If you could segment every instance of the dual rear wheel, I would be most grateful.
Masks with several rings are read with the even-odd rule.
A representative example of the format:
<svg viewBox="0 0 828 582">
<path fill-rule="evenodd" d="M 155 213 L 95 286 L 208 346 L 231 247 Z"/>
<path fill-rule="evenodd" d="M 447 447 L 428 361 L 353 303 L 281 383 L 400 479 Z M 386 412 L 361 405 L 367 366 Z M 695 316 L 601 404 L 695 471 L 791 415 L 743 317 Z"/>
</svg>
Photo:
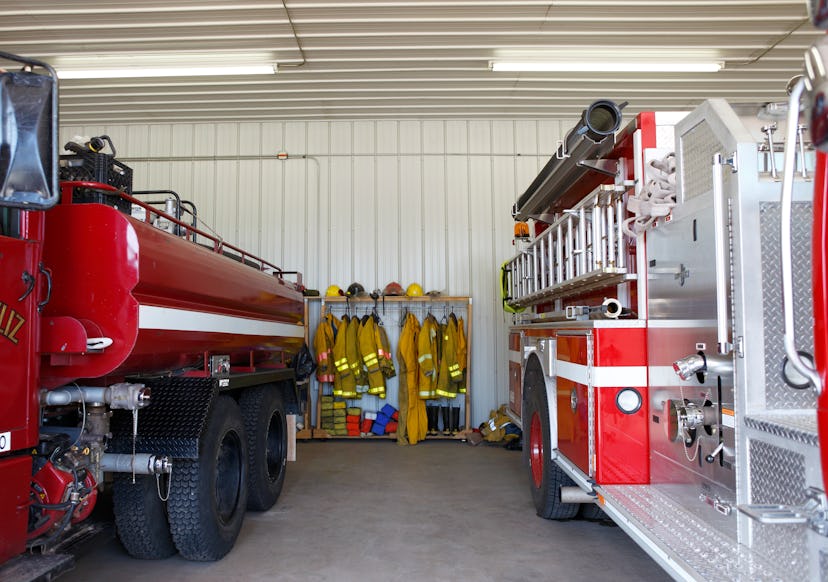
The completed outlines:
<svg viewBox="0 0 828 582">
<path fill-rule="evenodd" d="M 272 384 L 245 389 L 238 403 L 228 395 L 218 396 L 214 401 L 199 442 L 199 457 L 195 459 L 175 459 L 169 483 L 169 499 L 165 502 L 160 498 L 155 476 L 138 475 L 134 485 L 130 474 L 119 474 L 115 476 L 113 498 L 118 535 L 129 554 L 136 558 L 161 559 L 177 553 L 190 560 L 211 561 L 220 559 L 231 550 L 240 531 L 246 509 L 261 511 L 269 509 L 277 501 L 284 482 L 287 446 L 286 420 L 281 391 Z"/>
</svg>

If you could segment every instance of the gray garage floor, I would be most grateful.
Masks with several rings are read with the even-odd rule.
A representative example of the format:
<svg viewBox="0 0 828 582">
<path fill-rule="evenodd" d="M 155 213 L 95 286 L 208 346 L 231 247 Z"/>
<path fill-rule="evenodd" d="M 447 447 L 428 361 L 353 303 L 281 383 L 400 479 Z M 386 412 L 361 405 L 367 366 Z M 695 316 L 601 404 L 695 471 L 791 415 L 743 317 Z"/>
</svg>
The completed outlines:
<svg viewBox="0 0 828 582">
<path fill-rule="evenodd" d="M 168 582 L 181 580 L 224 581 L 417 581 L 600 581 L 667 580 L 665 573 L 617 527 L 586 521 L 554 522 L 535 517 L 519 453 L 488 446 L 471 447 L 457 442 L 427 442 L 414 447 L 399 447 L 391 442 L 334 442 L 298 443 L 298 463 L 289 464 L 285 487 L 277 506 L 263 514 L 248 513 L 236 546 L 228 556 L 216 563 L 191 563 L 177 557 L 155 562 L 131 560 L 114 540 L 79 559 L 76 569 L 60 579 L 64 582 L 86 582 L 90 580 Z"/>
</svg>

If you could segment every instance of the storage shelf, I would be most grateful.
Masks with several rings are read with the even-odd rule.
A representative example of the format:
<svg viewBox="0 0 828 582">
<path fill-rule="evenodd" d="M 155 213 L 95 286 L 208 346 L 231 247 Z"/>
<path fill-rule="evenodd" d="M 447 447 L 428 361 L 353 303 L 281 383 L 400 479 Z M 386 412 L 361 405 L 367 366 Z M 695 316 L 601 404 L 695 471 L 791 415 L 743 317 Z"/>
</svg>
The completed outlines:
<svg viewBox="0 0 828 582">
<path fill-rule="evenodd" d="M 325 430 L 321 429 L 313 429 L 313 439 L 340 440 L 397 440 L 397 433 L 386 434 L 382 435 L 358 436 L 336 435 L 332 435 Z M 425 441 L 432 440 L 456 440 L 463 441 L 467 440 L 469 435 L 473 431 L 463 430 L 454 435 L 442 435 L 426 436 Z"/>
<path fill-rule="evenodd" d="M 397 303 L 407 303 L 425 302 L 430 303 L 453 302 L 465 302 L 472 303 L 472 298 L 464 296 L 438 296 L 434 297 L 428 296 L 415 297 L 401 296 L 381 296 L 376 301 L 378 303 L 386 302 Z M 361 303 L 373 303 L 375 300 L 369 296 L 361 297 L 329 296 L 309 296 L 304 299 L 311 301 L 318 301 L 336 303 L 344 303 L 348 302 Z"/>
<path fill-rule="evenodd" d="M 376 304 L 379 309 L 383 303 L 394 304 L 398 310 L 400 305 L 437 306 L 462 303 L 466 313 L 466 323 L 467 353 L 466 370 L 471 371 L 472 335 L 472 298 L 467 296 L 438 296 L 434 297 L 426 295 L 420 297 L 394 296 L 380 297 L 376 301 L 369 296 L 358 297 L 330 296 L 313 296 L 305 297 L 305 341 L 310 345 L 313 330 L 311 312 L 318 313 L 321 318 L 330 305 L 337 305 L 337 309 L 343 309 L 344 304 L 359 304 L 361 309 L 368 305 Z M 312 425 L 311 420 L 311 401 L 309 388 L 308 408 L 305 412 L 305 429 L 296 438 L 309 439 L 338 439 L 363 440 L 396 438 L 396 432 L 393 436 L 385 435 L 365 437 L 332 435 L 325 430 Z M 462 398 L 464 413 L 460 425 L 470 427 L 471 417 L 471 384 L 469 371 L 466 378 L 466 393 L 457 397 Z M 425 440 L 466 440 L 471 431 L 467 429 L 453 435 L 427 436 Z M 317 422 L 321 415 L 321 397 L 323 393 L 323 384 L 314 379 L 317 386 L 315 404 Z M 437 399 L 441 402 L 446 399 Z"/>
</svg>

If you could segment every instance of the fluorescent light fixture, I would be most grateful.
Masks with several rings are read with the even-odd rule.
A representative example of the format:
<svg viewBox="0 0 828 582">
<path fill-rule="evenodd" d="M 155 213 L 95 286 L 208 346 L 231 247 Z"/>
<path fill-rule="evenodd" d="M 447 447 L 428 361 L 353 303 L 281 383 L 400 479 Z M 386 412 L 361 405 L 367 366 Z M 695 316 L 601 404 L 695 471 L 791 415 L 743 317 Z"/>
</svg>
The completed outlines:
<svg viewBox="0 0 828 582">
<path fill-rule="evenodd" d="M 619 62 L 609 59 L 602 61 L 524 61 L 490 61 L 490 70 L 497 71 L 526 72 L 667 72 L 718 72 L 722 67 L 722 62 L 691 62 L 641 61 Z"/>
<path fill-rule="evenodd" d="M 97 79 L 153 77 L 166 77 L 244 75 L 260 75 L 273 74 L 277 72 L 277 64 L 262 64 L 258 65 L 235 65 L 179 67 L 133 67 L 76 69 L 58 69 L 57 74 L 59 79 Z"/>
</svg>

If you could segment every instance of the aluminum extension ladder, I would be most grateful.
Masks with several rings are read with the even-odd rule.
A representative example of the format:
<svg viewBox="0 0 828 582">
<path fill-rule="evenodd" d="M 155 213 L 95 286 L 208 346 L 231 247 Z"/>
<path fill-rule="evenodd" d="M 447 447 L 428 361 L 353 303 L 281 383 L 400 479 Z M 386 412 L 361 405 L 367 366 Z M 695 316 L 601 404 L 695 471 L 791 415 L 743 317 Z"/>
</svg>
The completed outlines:
<svg viewBox="0 0 828 582">
<path fill-rule="evenodd" d="M 523 307 L 543 301 L 549 301 L 618 283 L 636 276 L 628 274 L 623 225 L 624 216 L 623 190 L 613 185 L 602 185 L 572 208 L 557 215 L 547 228 L 505 265 L 507 277 L 507 303 L 514 307 Z"/>
</svg>

